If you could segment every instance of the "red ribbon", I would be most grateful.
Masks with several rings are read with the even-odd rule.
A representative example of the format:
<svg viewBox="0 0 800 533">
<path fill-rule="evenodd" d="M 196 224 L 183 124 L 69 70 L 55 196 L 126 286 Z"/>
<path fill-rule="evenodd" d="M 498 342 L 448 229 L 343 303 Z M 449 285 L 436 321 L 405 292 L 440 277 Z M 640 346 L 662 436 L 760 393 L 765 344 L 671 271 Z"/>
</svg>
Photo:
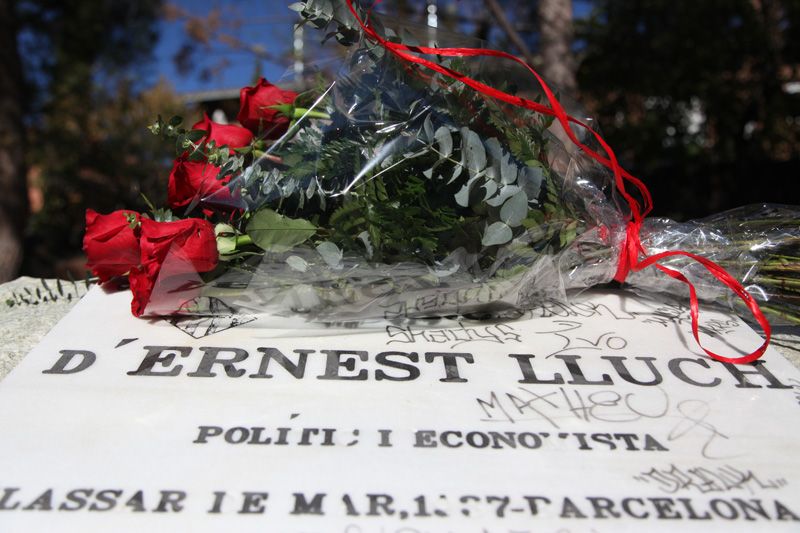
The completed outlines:
<svg viewBox="0 0 800 533">
<path fill-rule="evenodd" d="M 424 67 L 458 81 L 487 96 L 506 103 L 556 118 L 571 141 L 590 157 L 612 171 L 617 189 L 630 207 L 631 217 L 626 229 L 626 237 L 620 256 L 615 280 L 623 283 L 630 271 L 638 271 L 653 265 L 667 275 L 686 284 L 690 292 L 690 311 L 693 335 L 698 345 L 711 357 L 719 361 L 739 364 L 752 362 L 762 356 L 769 344 L 771 337 L 771 327 L 755 300 L 734 277 L 713 261 L 685 251 L 668 251 L 649 256 L 641 243 L 640 232 L 645 217 L 652 209 L 652 196 L 644 183 L 621 167 L 614 152 L 601 136 L 588 125 L 566 113 L 550 88 L 536 71 L 522 59 L 504 52 L 488 49 L 462 48 L 435 48 L 419 46 L 410 46 L 386 40 L 373 29 L 369 22 L 362 19 L 354 7 L 352 0 L 346 0 L 351 12 L 367 36 L 401 59 Z M 716 278 L 735 293 L 746 305 L 764 332 L 765 339 L 762 345 L 750 354 L 739 357 L 726 357 L 715 353 L 703 347 L 699 337 L 699 304 L 694 285 L 681 273 L 657 263 L 663 259 L 676 256 L 687 257 L 701 264 Z M 549 106 L 507 93 L 480 82 L 464 74 L 421 57 L 415 54 L 455 57 L 495 57 L 513 61 L 525 67 L 536 79 L 549 102 Z M 572 130 L 570 124 L 574 124 L 589 133 L 603 149 L 605 155 L 595 151 L 580 141 Z M 626 190 L 626 185 L 632 186 L 642 198 L 642 204 Z"/>
</svg>

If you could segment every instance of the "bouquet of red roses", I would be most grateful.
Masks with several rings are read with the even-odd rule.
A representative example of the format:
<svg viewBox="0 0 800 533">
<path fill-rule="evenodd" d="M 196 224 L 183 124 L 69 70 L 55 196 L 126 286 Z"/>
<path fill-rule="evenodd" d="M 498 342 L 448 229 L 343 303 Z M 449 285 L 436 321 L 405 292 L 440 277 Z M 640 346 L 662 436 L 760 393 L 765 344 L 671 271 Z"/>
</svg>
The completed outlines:
<svg viewBox="0 0 800 533">
<path fill-rule="evenodd" d="M 177 156 L 168 179 L 167 209 L 153 209 L 149 216 L 122 210 L 105 216 L 89 210 L 84 245 L 92 272 L 103 282 L 127 274 L 133 294 L 133 314 L 298 313 L 333 320 L 466 313 L 519 313 L 544 298 L 565 299 L 568 292 L 627 278 L 636 288 L 674 292 L 676 282 L 689 285 L 696 314 L 695 286 L 706 299 L 725 301 L 730 288 L 769 330 L 768 325 L 741 281 L 777 315 L 796 321 L 799 309 L 797 298 L 798 215 L 796 209 L 763 208 L 690 224 L 644 220 L 651 203 L 645 185 L 620 167 L 610 147 L 585 122 L 567 115 L 549 88 L 529 66 L 543 88 L 539 99 L 518 94 L 493 73 L 472 69 L 467 57 L 484 55 L 521 62 L 505 53 L 467 48 L 428 48 L 397 37 L 401 31 L 385 29 L 349 0 L 308 0 L 292 5 L 311 25 L 334 28 L 338 42 L 353 48 L 336 78 L 295 94 L 264 81 L 241 90 L 239 125 L 217 124 L 205 117 L 187 130 L 179 118 L 156 121 L 151 131 L 175 144 Z M 579 150 L 568 151 L 548 132 L 556 120 Z M 707 250 L 733 274 L 702 256 Z"/>
<path fill-rule="evenodd" d="M 184 303 L 194 298 L 203 284 L 200 274 L 212 271 L 219 265 L 219 252 L 214 225 L 209 221 L 216 216 L 229 217 L 238 209 L 246 206 L 236 204 L 235 189 L 229 187 L 232 175 L 220 177 L 220 166 L 213 164 L 217 160 L 229 160 L 220 151 L 234 157 L 238 148 L 246 153 L 263 146 L 265 140 L 277 138 L 287 131 L 290 119 L 273 106 L 292 105 L 298 94 L 291 91 L 284 91 L 262 79 L 257 86 L 244 88 L 241 92 L 241 107 L 237 119 L 243 126 L 213 123 L 206 115 L 187 132 L 180 129 L 178 119 L 167 125 L 159 122 L 152 129 L 170 136 L 179 131 L 181 154 L 175 159 L 168 181 L 167 202 L 170 209 L 191 212 L 198 207 L 202 217 L 177 218 L 170 210 L 154 210 L 152 218 L 122 209 L 106 216 L 87 209 L 84 248 L 88 259 L 87 266 L 101 283 L 127 274 L 133 296 L 132 313 L 140 317 L 151 304 L 153 312 L 170 314 L 179 311 Z"/>
</svg>

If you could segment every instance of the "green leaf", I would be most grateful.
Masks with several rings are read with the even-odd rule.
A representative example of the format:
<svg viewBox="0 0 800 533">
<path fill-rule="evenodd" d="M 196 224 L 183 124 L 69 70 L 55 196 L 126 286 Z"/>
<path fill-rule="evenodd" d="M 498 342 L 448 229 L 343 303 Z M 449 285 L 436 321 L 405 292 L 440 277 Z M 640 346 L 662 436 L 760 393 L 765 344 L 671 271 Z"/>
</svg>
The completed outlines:
<svg viewBox="0 0 800 533">
<path fill-rule="evenodd" d="M 463 207 L 468 207 L 470 204 L 470 198 L 471 190 L 473 186 L 477 181 L 478 177 L 473 177 L 465 184 L 462 187 L 454 196 L 454 198 L 457 204 Z"/>
<path fill-rule="evenodd" d="M 482 171 L 486 166 L 487 160 L 485 148 L 478 134 L 467 128 L 461 128 L 462 140 L 462 149 L 465 153 L 465 160 L 467 168 L 472 176 Z"/>
<path fill-rule="evenodd" d="M 453 142 L 451 133 L 447 127 L 441 126 L 436 131 L 434 135 L 438 145 L 439 155 L 440 159 L 448 158 L 452 154 L 453 148 Z"/>
<path fill-rule="evenodd" d="M 153 221 L 154 220 L 158 222 L 170 222 L 178 219 L 174 215 L 171 210 L 165 208 L 161 208 L 152 210 Z"/>
<path fill-rule="evenodd" d="M 521 190 L 509 198 L 503 205 L 500 212 L 500 219 L 512 228 L 519 226 L 526 217 L 528 212 L 528 199 L 524 191 Z"/>
<path fill-rule="evenodd" d="M 333 269 L 340 269 L 343 256 L 343 253 L 336 244 L 329 241 L 325 241 L 317 245 L 316 249 L 326 263 Z"/>
<path fill-rule="evenodd" d="M 425 119 L 423 123 L 423 129 L 425 137 L 424 140 L 428 143 L 432 142 L 434 138 L 434 133 L 433 126 L 429 113 Z"/>
<path fill-rule="evenodd" d="M 512 231 L 509 226 L 502 222 L 495 222 L 486 228 L 482 240 L 482 246 L 502 245 L 510 241 L 513 236 Z"/>
<path fill-rule="evenodd" d="M 246 232 L 252 239 L 255 244 L 266 251 L 280 253 L 290 250 L 295 246 L 304 242 L 316 233 L 317 227 L 305 219 L 292 219 L 279 214 L 271 209 L 263 209 L 256 212 L 249 221 L 246 228 Z"/>
<path fill-rule="evenodd" d="M 458 163 L 458 164 L 455 165 L 453 173 L 448 182 L 448 184 L 450 184 L 456 180 L 460 175 L 461 174 L 464 167 L 463 163 Z M 463 156 L 462 158 L 462 162 L 463 162 Z"/>
<path fill-rule="evenodd" d="M 286 262 L 289 267 L 296 271 L 305 273 L 308 269 L 308 264 L 306 260 L 296 255 L 292 255 L 286 258 Z"/>
<path fill-rule="evenodd" d="M 530 229 L 539 227 L 540 225 L 544 223 L 545 218 L 544 214 L 540 211 L 536 210 L 530 210 L 526 219 L 521 223 L 525 228 Z"/>
<path fill-rule="evenodd" d="M 509 198 L 519 193 L 521 189 L 517 186 L 512 185 L 508 185 L 501 188 L 496 196 L 487 200 L 486 203 L 493 207 L 498 207 L 505 203 Z"/>
<path fill-rule="evenodd" d="M 572 243 L 575 239 L 577 235 L 577 221 L 572 221 L 562 229 L 559 235 L 560 245 L 562 248 Z"/>
<path fill-rule="evenodd" d="M 352 228 L 360 226 L 366 222 L 362 212 L 364 207 L 357 201 L 350 201 L 345 203 L 333 212 L 329 219 L 328 226 L 346 231 Z"/>
<path fill-rule="evenodd" d="M 512 184 L 518 181 L 518 167 L 511 159 L 510 154 L 504 153 L 504 154 L 500 161 L 501 176 L 500 177 L 503 184 Z"/>
<path fill-rule="evenodd" d="M 486 174 L 490 179 L 500 181 L 502 174 L 501 165 L 502 155 L 502 148 L 499 141 L 494 137 L 487 140 L 484 144 L 486 150 L 491 162 L 489 166 L 486 170 Z"/>
<path fill-rule="evenodd" d="M 153 134 L 157 135 L 161 135 L 163 132 L 165 124 L 161 115 L 158 115 L 156 122 L 147 127 Z"/>
<path fill-rule="evenodd" d="M 523 189 L 528 197 L 532 199 L 537 199 L 540 195 L 543 178 L 543 169 L 539 166 L 527 166 L 519 173 L 519 184 Z"/>
<path fill-rule="evenodd" d="M 207 135 L 207 131 L 200 129 L 193 129 L 185 134 L 185 138 L 193 143 L 197 143 L 204 137 Z"/>
<path fill-rule="evenodd" d="M 489 180 L 484 183 L 483 186 L 486 191 L 485 195 L 484 200 L 491 197 L 496 193 L 498 189 L 498 185 L 495 181 Z"/>
</svg>

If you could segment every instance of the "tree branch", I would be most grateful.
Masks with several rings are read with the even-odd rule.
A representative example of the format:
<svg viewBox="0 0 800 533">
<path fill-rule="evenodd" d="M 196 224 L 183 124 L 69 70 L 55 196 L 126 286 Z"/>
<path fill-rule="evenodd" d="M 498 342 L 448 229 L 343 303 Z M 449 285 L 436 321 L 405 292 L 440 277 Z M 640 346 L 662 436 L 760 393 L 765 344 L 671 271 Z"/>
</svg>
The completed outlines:
<svg viewBox="0 0 800 533">
<path fill-rule="evenodd" d="M 531 65 L 535 64 L 535 59 L 532 52 L 524 41 L 508 20 L 502 8 L 496 0 L 483 0 L 486 6 L 508 37 L 521 53 L 526 61 Z"/>
</svg>

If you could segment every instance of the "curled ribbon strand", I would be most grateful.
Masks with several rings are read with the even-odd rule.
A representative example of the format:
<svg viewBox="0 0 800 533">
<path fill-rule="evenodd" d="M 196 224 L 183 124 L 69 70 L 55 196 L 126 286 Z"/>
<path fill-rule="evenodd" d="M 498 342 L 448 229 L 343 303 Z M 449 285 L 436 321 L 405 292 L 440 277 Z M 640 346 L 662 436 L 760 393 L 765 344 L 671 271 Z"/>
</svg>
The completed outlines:
<svg viewBox="0 0 800 533">
<path fill-rule="evenodd" d="M 771 327 L 755 300 L 736 279 L 719 265 L 705 258 L 685 251 L 677 250 L 648 255 L 641 243 L 640 232 L 645 217 L 652 209 L 652 196 L 644 183 L 621 167 L 613 150 L 600 135 L 587 124 L 567 113 L 543 78 L 523 60 L 513 55 L 498 50 L 469 48 L 435 48 L 420 46 L 410 46 L 386 40 L 373 29 L 368 20 L 363 20 L 353 5 L 353 0 L 346 0 L 350 11 L 368 38 L 376 42 L 399 58 L 409 63 L 416 64 L 465 84 L 480 93 L 503 102 L 556 118 L 571 141 L 587 155 L 613 172 L 616 188 L 629 206 L 631 219 L 626 228 L 626 236 L 614 280 L 623 282 L 630 271 L 640 271 L 653 265 L 667 275 L 687 285 L 690 293 L 690 309 L 692 333 L 698 345 L 709 356 L 719 361 L 738 364 L 749 363 L 758 359 L 766 351 L 771 339 Z M 699 303 L 694 285 L 681 272 L 658 264 L 663 259 L 678 256 L 686 257 L 700 264 L 743 301 L 764 332 L 765 339 L 759 348 L 745 356 L 737 357 L 725 357 L 703 347 L 699 335 Z M 526 68 L 536 79 L 549 102 L 549 106 L 507 93 L 478 81 L 462 73 L 419 56 L 430 55 L 446 57 L 493 57 L 510 60 Z M 580 141 L 572 130 L 571 125 L 578 126 L 589 134 L 600 146 L 605 154 L 597 152 Z M 631 185 L 642 199 L 642 204 L 627 190 L 626 185 Z"/>
</svg>

